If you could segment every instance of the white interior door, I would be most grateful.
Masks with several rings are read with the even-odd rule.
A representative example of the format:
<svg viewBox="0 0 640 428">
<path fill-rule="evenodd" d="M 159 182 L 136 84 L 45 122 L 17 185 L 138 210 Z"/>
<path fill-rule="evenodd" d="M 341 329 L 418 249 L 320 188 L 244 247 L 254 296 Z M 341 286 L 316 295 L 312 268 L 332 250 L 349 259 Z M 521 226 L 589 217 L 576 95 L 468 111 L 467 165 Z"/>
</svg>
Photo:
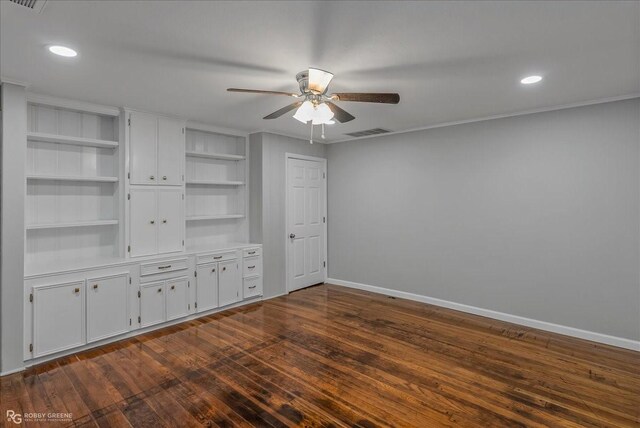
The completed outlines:
<svg viewBox="0 0 640 428">
<path fill-rule="evenodd" d="M 320 161 L 287 158 L 287 247 L 288 258 L 287 262 L 288 292 L 312 285 L 324 282 L 325 278 L 325 202 L 326 198 L 325 175 L 325 163 Z"/>
<path fill-rule="evenodd" d="M 131 112 L 129 132 L 130 140 L 130 161 L 131 184 L 157 184 L 157 142 L 158 122 L 156 117 L 149 114 L 137 112 Z"/>
<path fill-rule="evenodd" d="M 179 121 L 172 119 L 160 117 L 158 120 L 158 175 L 157 180 L 158 184 L 171 185 L 182 185 L 185 145 L 184 122 Z"/>
</svg>

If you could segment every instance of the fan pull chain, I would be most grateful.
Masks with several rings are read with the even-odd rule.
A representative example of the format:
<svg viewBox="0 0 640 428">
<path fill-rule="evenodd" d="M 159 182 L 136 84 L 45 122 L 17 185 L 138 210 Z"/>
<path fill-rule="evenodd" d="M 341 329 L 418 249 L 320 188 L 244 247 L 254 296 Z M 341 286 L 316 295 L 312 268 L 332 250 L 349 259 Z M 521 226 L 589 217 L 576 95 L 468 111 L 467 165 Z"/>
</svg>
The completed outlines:
<svg viewBox="0 0 640 428">
<path fill-rule="evenodd" d="M 324 141 L 325 137 L 325 125 L 323 122 L 321 125 L 321 137 Z"/>
<path fill-rule="evenodd" d="M 310 144 L 313 144 L 313 123 L 314 122 L 310 121 L 310 141 L 309 139 Z"/>
</svg>

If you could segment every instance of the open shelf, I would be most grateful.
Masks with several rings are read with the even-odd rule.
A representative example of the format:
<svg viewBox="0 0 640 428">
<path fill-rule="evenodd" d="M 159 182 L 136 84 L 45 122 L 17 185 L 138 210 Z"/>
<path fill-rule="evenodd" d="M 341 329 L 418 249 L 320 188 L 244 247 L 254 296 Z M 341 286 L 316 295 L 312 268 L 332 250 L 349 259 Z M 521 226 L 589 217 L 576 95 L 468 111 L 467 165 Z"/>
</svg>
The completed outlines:
<svg viewBox="0 0 640 428">
<path fill-rule="evenodd" d="M 245 156 L 241 155 L 226 154 L 220 153 L 206 153 L 191 151 L 187 151 L 186 154 L 187 157 L 195 157 L 215 159 L 235 161 L 245 160 Z"/>
<path fill-rule="evenodd" d="M 223 186 L 241 186 L 245 184 L 243 181 L 230 181 L 208 180 L 196 180 L 190 179 L 192 180 L 187 180 L 186 185 L 202 185 Z"/>
<path fill-rule="evenodd" d="M 105 148 L 117 148 L 119 143 L 115 141 L 104 140 L 89 138 L 58 135 L 38 132 L 27 132 L 27 139 L 30 141 L 35 141 L 52 143 L 94 147 Z"/>
<path fill-rule="evenodd" d="M 96 176 L 92 177 L 88 176 L 67 176 L 45 175 L 35 175 L 31 174 L 27 176 L 27 180 L 38 180 L 61 181 L 90 182 L 118 182 L 118 177 L 104 177 Z"/>
<path fill-rule="evenodd" d="M 116 225 L 119 223 L 118 220 L 97 220 L 93 221 L 80 221 L 74 222 L 54 223 L 50 223 L 34 224 L 26 225 L 26 230 L 47 229 L 65 228 L 80 227 L 102 226 L 104 225 Z"/>
<path fill-rule="evenodd" d="M 187 217 L 186 220 L 189 221 L 196 221 L 212 220 L 233 219 L 237 219 L 246 217 L 242 214 L 225 214 L 223 215 L 215 215 L 195 216 Z"/>
</svg>

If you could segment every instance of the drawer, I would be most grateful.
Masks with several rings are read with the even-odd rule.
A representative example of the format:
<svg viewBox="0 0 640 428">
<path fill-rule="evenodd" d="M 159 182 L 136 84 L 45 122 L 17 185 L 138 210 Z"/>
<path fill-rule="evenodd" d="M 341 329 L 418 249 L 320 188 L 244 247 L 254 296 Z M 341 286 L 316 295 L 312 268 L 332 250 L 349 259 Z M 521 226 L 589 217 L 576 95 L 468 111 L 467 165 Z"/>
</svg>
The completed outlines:
<svg viewBox="0 0 640 428">
<path fill-rule="evenodd" d="M 197 256 L 197 265 L 201 264 L 215 262 L 231 260 L 237 258 L 236 251 L 229 251 L 227 252 L 216 253 L 210 254 Z"/>
<path fill-rule="evenodd" d="M 243 295 L 244 299 L 245 299 L 257 296 L 261 296 L 263 293 L 262 276 L 258 277 L 246 278 L 243 281 L 244 286 L 243 287 Z"/>
<path fill-rule="evenodd" d="M 141 271 L 140 275 L 143 276 L 156 274 L 175 271 L 187 269 L 187 258 L 178 259 L 166 260 L 161 262 L 147 263 L 141 264 Z"/>
<path fill-rule="evenodd" d="M 243 260 L 243 277 L 258 276 L 262 276 L 262 258 L 259 256 L 252 257 L 248 257 Z"/>
<path fill-rule="evenodd" d="M 261 255 L 261 248 L 257 247 L 259 248 L 252 248 L 244 249 L 243 254 L 244 257 L 248 257 L 257 256 Z"/>
</svg>

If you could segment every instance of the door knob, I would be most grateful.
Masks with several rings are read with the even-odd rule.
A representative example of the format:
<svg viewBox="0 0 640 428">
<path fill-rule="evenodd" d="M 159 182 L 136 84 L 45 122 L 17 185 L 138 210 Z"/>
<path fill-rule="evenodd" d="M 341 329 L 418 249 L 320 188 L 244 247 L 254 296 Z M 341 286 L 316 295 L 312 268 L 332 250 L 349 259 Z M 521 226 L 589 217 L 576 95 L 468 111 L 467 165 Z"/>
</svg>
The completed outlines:
<svg viewBox="0 0 640 428">
<path fill-rule="evenodd" d="M 292 233 L 288 236 L 292 239 L 293 239 L 297 236 L 293 233 Z"/>
</svg>

